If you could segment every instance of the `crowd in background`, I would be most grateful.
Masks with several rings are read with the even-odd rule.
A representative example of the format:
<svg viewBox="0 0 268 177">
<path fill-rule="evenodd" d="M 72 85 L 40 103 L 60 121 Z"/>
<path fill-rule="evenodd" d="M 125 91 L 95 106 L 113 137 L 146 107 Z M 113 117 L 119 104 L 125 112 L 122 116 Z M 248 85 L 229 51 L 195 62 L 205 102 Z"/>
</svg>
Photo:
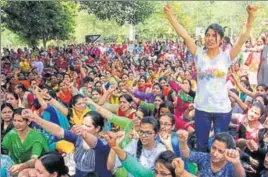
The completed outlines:
<svg viewBox="0 0 268 177">
<path fill-rule="evenodd" d="M 169 7 L 165 7 L 166 13 L 178 34 L 183 37 L 184 42 L 170 40 L 160 41 L 131 41 L 123 44 L 105 43 L 76 44 L 44 48 L 3 49 L 1 63 L 1 176 L 44 176 L 107 177 L 111 176 L 122 177 L 181 176 L 185 177 L 198 176 L 268 176 L 268 34 L 264 33 L 255 39 L 251 38 L 243 42 L 240 50 L 238 45 L 243 36 L 232 43 L 229 37 L 223 35 L 223 30 L 218 24 L 213 24 L 208 27 L 203 40 L 190 40 L 180 27 L 172 18 Z M 207 51 L 211 51 L 215 44 L 220 53 L 214 56 Z M 247 9 L 249 14 L 254 10 Z"/>
</svg>

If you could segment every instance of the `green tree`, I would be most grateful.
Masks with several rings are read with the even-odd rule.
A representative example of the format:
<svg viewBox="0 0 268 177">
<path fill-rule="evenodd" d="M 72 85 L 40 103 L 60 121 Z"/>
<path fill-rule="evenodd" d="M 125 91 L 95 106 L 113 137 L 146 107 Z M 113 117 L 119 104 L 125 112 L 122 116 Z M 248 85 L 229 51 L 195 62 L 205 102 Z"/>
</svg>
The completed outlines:
<svg viewBox="0 0 268 177">
<path fill-rule="evenodd" d="M 36 1 L 8 1 L 2 8 L 3 11 L 1 15 L 2 17 L 2 21 L 8 29 L 19 35 L 21 37 L 31 46 L 37 46 L 41 39 L 45 49 L 46 47 L 46 43 L 50 40 L 54 40 L 58 39 L 61 40 L 65 40 L 69 39 L 71 35 L 74 31 L 74 18 L 76 14 L 78 7 L 77 3 L 72 2 Z"/>
<path fill-rule="evenodd" d="M 84 0 L 81 4 L 82 9 L 87 9 L 89 14 L 94 14 L 98 19 L 103 20 L 114 20 L 121 26 L 125 24 L 125 23 L 129 23 L 135 25 L 139 23 L 140 22 L 142 22 L 152 14 L 154 10 L 151 2 L 141 1 L 92 1 L 84 2 Z"/>
</svg>

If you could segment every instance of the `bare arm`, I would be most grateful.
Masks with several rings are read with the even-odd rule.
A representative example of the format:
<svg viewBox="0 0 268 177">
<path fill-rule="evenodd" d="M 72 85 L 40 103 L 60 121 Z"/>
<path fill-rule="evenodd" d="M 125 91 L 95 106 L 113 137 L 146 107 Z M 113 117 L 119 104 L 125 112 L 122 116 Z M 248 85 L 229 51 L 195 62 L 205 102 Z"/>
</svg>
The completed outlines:
<svg viewBox="0 0 268 177">
<path fill-rule="evenodd" d="M 185 42 L 187 47 L 189 50 L 191 54 L 195 56 L 197 49 L 197 47 L 194 41 L 190 36 L 183 26 L 180 24 L 174 16 L 172 11 L 172 7 L 168 4 L 167 5 L 165 8 L 165 13 L 167 16 L 167 18 L 175 30 L 178 35 L 183 38 Z"/>
<path fill-rule="evenodd" d="M 68 114 L 68 109 L 62 104 L 55 99 L 51 97 L 49 99 L 50 100 L 49 103 L 59 110 L 63 115 L 67 116 Z M 51 98 L 51 101 L 50 99 Z"/>
<path fill-rule="evenodd" d="M 112 91 L 110 89 L 106 91 L 104 91 L 104 93 L 100 99 L 99 100 L 97 104 L 102 106 L 107 100 L 110 95 L 111 95 Z"/>
<path fill-rule="evenodd" d="M 21 171 L 28 168 L 33 168 L 36 160 L 37 158 L 34 157 L 29 160 L 23 163 L 13 165 L 9 170 L 11 175 L 13 176 L 17 176 L 19 172 L 19 175 Z"/>
<path fill-rule="evenodd" d="M 113 114 L 113 113 L 106 109 L 101 106 L 100 106 L 92 101 L 90 100 L 89 100 L 86 102 L 96 108 L 96 112 L 100 113 L 104 118 L 108 120 L 112 118 Z"/>
<path fill-rule="evenodd" d="M 255 93 L 250 91 L 251 90 L 246 89 L 240 82 L 237 76 L 233 75 L 234 80 L 238 88 L 244 93 L 248 95 L 253 98 L 255 97 Z"/>
<path fill-rule="evenodd" d="M 43 110 L 47 108 L 47 103 L 46 102 L 41 95 L 42 94 L 38 91 L 40 90 L 37 86 L 34 91 L 33 89 L 33 94 L 35 95 L 38 100 L 38 101 L 41 106 L 41 107 Z"/>
<path fill-rule="evenodd" d="M 251 33 L 252 26 L 256 17 L 257 10 L 258 8 L 257 6 L 249 5 L 246 10 L 247 10 L 248 14 L 248 18 L 246 24 L 245 24 L 241 33 L 237 41 L 234 45 L 234 47 L 230 49 L 230 54 L 231 60 L 234 60 L 237 55 L 238 55 L 241 50 L 242 47 L 246 41 L 250 36 L 250 31 Z"/>
<path fill-rule="evenodd" d="M 92 148 L 94 148 L 96 146 L 98 138 L 90 133 L 86 132 L 88 131 L 83 131 L 83 134 L 81 135 L 82 137 L 88 145 Z M 73 130 L 75 134 L 75 132 L 77 131 Z M 81 128 L 80 126 L 79 129 Z"/>
<path fill-rule="evenodd" d="M 58 137 L 59 138 L 63 138 L 64 136 L 64 129 L 60 127 L 60 126 L 56 124 L 45 120 L 40 117 L 36 114 L 30 113 L 23 115 L 24 116 L 32 121 L 33 121 L 39 125 L 44 129 L 54 136 Z"/>
<path fill-rule="evenodd" d="M 108 154 L 107 164 L 107 168 L 108 170 L 112 170 L 114 168 L 115 164 L 116 153 L 115 152 L 113 149 L 111 149 L 109 155 Z"/>
<path fill-rule="evenodd" d="M 229 91 L 229 95 L 234 99 L 235 99 L 235 100 L 242 109 L 244 111 L 246 111 L 248 109 L 248 105 L 243 102 L 236 94 L 231 91 Z"/>
<path fill-rule="evenodd" d="M 242 177 L 246 176 L 245 171 L 241 163 L 236 163 L 235 165 L 234 163 L 235 173 L 235 177 Z"/>
<path fill-rule="evenodd" d="M 179 140 L 180 149 L 181 155 L 182 157 L 187 158 L 190 156 L 190 150 L 187 144 L 188 134 L 188 132 L 184 130 L 179 130 L 177 133 Z"/>
</svg>

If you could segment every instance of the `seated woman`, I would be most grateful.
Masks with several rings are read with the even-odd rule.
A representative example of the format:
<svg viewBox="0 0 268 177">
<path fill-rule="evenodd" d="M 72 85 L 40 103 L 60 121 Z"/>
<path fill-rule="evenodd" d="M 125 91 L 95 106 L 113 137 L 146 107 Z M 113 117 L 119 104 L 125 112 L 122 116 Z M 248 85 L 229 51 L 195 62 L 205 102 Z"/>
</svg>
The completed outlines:
<svg viewBox="0 0 268 177">
<path fill-rule="evenodd" d="M 171 151 L 168 150 L 161 153 L 156 160 L 154 169 L 155 175 L 157 177 L 157 176 L 174 177 L 193 177 L 195 176 L 191 174 L 186 171 L 184 167 L 184 161 L 180 158 L 179 158 Z"/>
<path fill-rule="evenodd" d="M 39 115 L 44 119 L 56 124 L 67 130 L 70 129 L 70 125 L 68 120 L 66 116 L 59 111 L 62 110 L 67 110 L 67 108 L 62 104 L 53 98 L 53 95 L 51 91 L 48 92 L 46 88 L 42 90 L 40 89 L 36 86 L 33 92 L 36 98 L 33 105 L 33 109 L 37 112 L 41 114 Z M 55 146 L 56 144 L 59 140 L 58 138 L 50 134 L 34 123 L 32 124 L 34 128 L 41 129 L 43 134 L 44 134 L 48 141 L 51 150 L 55 150 Z"/>
<path fill-rule="evenodd" d="M 105 103 L 105 102 L 110 94 L 115 90 L 115 88 L 111 88 L 107 91 L 106 91 L 99 102 L 99 105 L 103 105 L 103 107 L 116 114 L 119 116 L 126 117 L 130 119 L 131 119 L 134 117 L 134 113 L 137 111 L 132 107 L 133 100 L 131 95 L 127 94 L 123 94 L 119 96 L 119 104 L 113 104 Z"/>
<path fill-rule="evenodd" d="M 42 175 L 44 177 L 49 177 L 53 176 L 60 177 L 68 177 L 68 168 L 65 164 L 63 156 L 57 152 L 52 152 L 54 151 L 45 154 L 37 160 L 36 160 L 35 164 L 34 169 L 26 169 L 19 173 L 18 177 L 27 177 L 38 176 Z"/>
<path fill-rule="evenodd" d="M 253 140 L 246 140 L 246 147 L 244 151 L 245 152 L 243 160 L 245 162 L 254 170 L 248 170 L 247 173 L 247 177 L 261 176 L 260 175 L 261 171 L 264 169 L 264 165 L 266 153 L 268 152 L 268 129 L 266 128 L 262 128 L 264 129 L 260 129 L 258 133 L 258 142 L 256 142 Z"/>
<path fill-rule="evenodd" d="M 11 130 L 12 130 L 14 126 L 12 122 L 12 117 L 14 110 L 11 104 L 7 103 L 5 103 L 1 105 L 1 112 L 2 116 L 1 123 L 1 141 L 5 135 Z"/>
<path fill-rule="evenodd" d="M 262 103 L 258 102 L 257 102 L 253 104 L 246 115 L 240 114 L 233 115 L 232 117 L 233 121 L 235 119 L 239 123 L 238 128 L 238 137 L 237 144 L 242 150 L 243 148 L 244 145 L 245 147 L 245 141 L 248 140 L 253 140 L 256 142 L 258 142 L 258 131 L 263 128 L 263 126 L 259 121 L 261 117 L 264 113 L 265 109 Z"/>
<path fill-rule="evenodd" d="M 72 130 L 73 131 L 65 130 L 56 124 L 45 120 L 41 118 L 36 114 L 28 113 L 25 117 L 36 123 L 53 135 L 59 138 L 59 139 L 63 139 L 72 143 L 75 145 L 74 160 L 76 164 L 76 170 L 75 177 L 84 177 L 88 175 L 95 175 L 95 173 L 99 175 L 99 177 L 110 177 L 112 176 L 111 172 L 107 170 L 106 164 L 108 156 L 110 149 L 105 140 L 99 137 L 99 133 L 101 132 L 104 125 L 104 120 L 102 116 L 98 113 L 91 111 L 84 115 L 82 122 L 82 126 L 74 126 Z"/>
<path fill-rule="evenodd" d="M 184 112 L 194 100 L 193 94 L 196 94 L 191 92 L 193 92 L 191 89 L 191 81 L 186 79 L 184 81 L 183 79 L 183 84 L 178 84 L 178 83 L 174 81 L 170 81 L 169 84 L 173 90 L 175 90 L 176 93 L 178 93 L 177 101 L 175 106 L 175 111 L 174 113 L 177 118 L 178 119 L 182 119 L 183 114 Z"/>
<path fill-rule="evenodd" d="M 165 146 L 160 143 L 155 142 L 155 138 L 157 135 L 159 128 L 158 122 L 155 118 L 151 117 L 146 117 L 141 120 L 141 121 L 139 133 L 139 140 L 133 140 L 124 148 L 124 152 L 119 146 L 115 145 L 124 153 L 125 158 L 121 159 L 120 155 L 118 154 L 116 149 L 113 149 L 117 154 L 119 158 L 120 159 L 116 158 L 114 169 L 115 167 L 115 169 L 121 166 L 122 166 L 123 161 L 129 156 L 131 156 L 137 158 L 140 162 L 141 166 L 152 169 L 155 161 L 159 154 L 164 151 L 166 150 Z M 136 174 L 131 172 L 126 169 L 128 172 L 134 176 L 144 176 L 146 175 Z M 109 144 L 111 145 L 109 146 L 113 148 L 113 145 Z"/>
<path fill-rule="evenodd" d="M 106 109 L 100 106 L 94 102 L 89 99 L 88 99 L 86 103 L 90 104 L 91 106 L 95 108 L 98 113 L 99 113 L 106 119 L 110 122 L 120 127 L 121 130 L 123 130 L 124 138 L 123 136 L 119 144 L 119 148 L 124 148 L 130 143 L 132 139 L 138 139 L 138 132 L 140 128 L 140 123 L 142 119 L 146 116 L 149 116 L 149 113 L 146 108 L 140 107 L 136 111 L 132 120 L 128 118 L 118 116 L 112 113 Z M 127 173 L 124 168 L 120 168 L 114 169 L 115 163 L 115 159 L 116 155 L 114 151 L 112 150 L 111 150 L 108 157 L 107 163 L 107 167 L 109 170 L 113 170 L 113 172 L 114 176 L 119 177 L 123 177 L 127 176 Z"/>
<path fill-rule="evenodd" d="M 235 149 L 236 145 L 234 140 L 230 134 L 226 133 L 220 133 L 216 135 L 214 141 L 213 139 L 212 145 L 210 150 L 210 154 L 201 152 L 194 152 L 190 150 L 187 143 L 188 137 L 188 132 L 184 130 L 179 130 L 177 133 L 179 138 L 179 142 L 181 154 L 182 157 L 189 160 L 189 161 L 197 164 L 199 171 L 199 177 L 218 177 L 222 176 L 227 177 L 245 177 L 246 175 L 243 167 L 240 161 L 239 151 Z"/>
<path fill-rule="evenodd" d="M 78 94 L 73 96 L 70 102 L 70 109 L 68 111 L 68 115 L 67 117 L 69 118 L 72 125 L 77 125 L 81 126 L 85 115 L 89 112 L 90 112 L 90 110 L 85 103 L 84 98 L 85 97 L 80 94 Z"/>
<path fill-rule="evenodd" d="M 156 177 L 160 176 L 173 177 L 193 177 L 195 176 L 191 174 L 184 170 L 184 163 L 182 159 L 181 158 L 177 158 L 175 154 L 171 151 L 167 150 L 162 152 L 158 155 L 156 157 L 155 162 L 151 165 L 153 165 L 152 168 L 145 167 L 134 157 L 128 154 L 120 148 L 116 142 L 120 136 L 120 135 L 116 134 L 112 132 L 108 132 L 105 136 L 107 141 L 112 149 L 115 151 L 122 163 L 122 164 L 132 176 L 137 177 L 145 176 L 148 177 Z"/>
<path fill-rule="evenodd" d="M 11 167 L 10 171 L 12 175 L 15 175 L 23 169 L 31 167 L 35 161 L 42 153 L 50 151 L 49 150 L 49 149 L 47 141 L 43 135 L 37 130 L 33 129 L 29 126 L 31 122 L 27 119 L 24 119 L 22 114 L 25 112 L 25 109 L 21 109 L 21 110 L 13 114 L 13 121 L 14 129 L 13 129 L 8 133 L 4 136 L 2 143 L 2 149 L 7 150 L 9 155 L 16 164 Z"/>
<path fill-rule="evenodd" d="M 14 126 L 12 120 L 12 116 L 14 112 L 14 110 L 11 104 L 7 103 L 5 103 L 1 105 L 2 120 L 1 121 L 1 142 L 3 141 L 3 137 L 11 130 L 15 127 Z M 1 148 L 1 153 L 3 154 L 7 154 L 7 152 Z"/>
<path fill-rule="evenodd" d="M 149 116 L 149 113 L 147 109 L 143 107 L 139 107 L 135 113 L 133 119 L 130 119 L 126 117 L 116 116 L 118 115 L 114 114 L 108 110 L 101 106 L 100 106 L 93 101 L 89 99 L 86 99 L 86 103 L 92 107 L 100 114 L 108 121 L 114 124 L 115 125 L 120 127 L 120 130 L 123 130 L 125 134 L 125 136 L 119 145 L 122 149 L 123 148 L 133 139 L 135 139 L 138 137 L 137 133 L 139 130 L 141 121 L 144 117 Z"/>
<path fill-rule="evenodd" d="M 159 116 L 160 104 L 164 102 L 165 102 L 165 97 L 161 94 L 156 94 L 154 97 L 154 103 L 147 103 L 143 101 L 142 101 L 137 98 L 133 96 L 133 98 L 134 102 L 140 106 L 147 108 L 154 117 L 158 117 Z"/>
<path fill-rule="evenodd" d="M 156 140 L 159 142 L 164 144 L 168 150 L 170 150 L 175 153 L 177 157 L 181 157 L 180 152 L 178 137 L 175 132 L 171 132 L 174 130 L 175 126 L 175 117 L 170 113 L 165 113 L 161 115 L 160 114 L 159 121 L 160 127 L 159 136 L 157 136 Z"/>
<path fill-rule="evenodd" d="M 163 90 L 162 86 L 158 83 L 154 83 L 156 84 L 153 84 L 152 91 L 150 92 L 146 92 L 148 93 L 141 92 L 137 90 L 134 91 L 134 95 L 135 97 L 140 99 L 144 101 L 146 101 L 150 103 L 154 103 L 154 99 L 155 95 L 160 94 L 162 94 Z"/>
<path fill-rule="evenodd" d="M 175 128 L 175 118 L 173 114 L 169 113 L 162 113 L 159 118 L 160 129 L 159 134 L 156 138 L 156 141 L 161 143 L 165 145 L 168 150 L 170 150 L 175 153 L 177 157 L 181 157 L 180 150 L 179 141 L 178 136 L 177 136 L 175 131 L 173 131 Z M 195 168 L 192 164 L 186 163 L 186 167 L 185 169 L 193 174 L 197 173 Z M 189 166 L 190 165 L 194 168 L 190 170 L 190 166 Z M 189 129 L 188 132 L 190 132 Z"/>
<path fill-rule="evenodd" d="M 8 92 L 6 95 L 6 103 L 10 103 L 12 106 L 14 110 L 15 113 L 17 109 L 18 110 L 23 107 L 20 106 L 21 99 L 20 101 L 19 95 L 14 92 Z"/>
</svg>

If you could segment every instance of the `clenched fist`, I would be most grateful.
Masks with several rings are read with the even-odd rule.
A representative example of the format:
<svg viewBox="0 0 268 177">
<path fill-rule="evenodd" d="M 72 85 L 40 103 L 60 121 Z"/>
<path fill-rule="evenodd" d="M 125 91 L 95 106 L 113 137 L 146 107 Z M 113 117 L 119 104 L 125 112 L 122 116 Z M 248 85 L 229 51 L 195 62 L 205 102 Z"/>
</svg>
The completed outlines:
<svg viewBox="0 0 268 177">
<path fill-rule="evenodd" d="M 177 177 L 181 177 L 184 172 L 184 161 L 180 158 L 175 158 L 172 162 L 172 166 L 175 170 L 175 173 Z"/>
<path fill-rule="evenodd" d="M 246 9 L 248 13 L 249 16 L 254 17 L 256 16 L 258 8 L 258 6 L 254 5 L 248 5 Z"/>
<path fill-rule="evenodd" d="M 240 158 L 239 151 L 234 149 L 226 149 L 225 152 L 225 154 L 224 154 L 227 161 L 228 161 L 234 164 L 240 163 Z"/>
<path fill-rule="evenodd" d="M 178 137 L 180 142 L 186 142 L 188 139 L 189 133 L 185 130 L 179 130 L 177 131 L 177 135 Z"/>
<path fill-rule="evenodd" d="M 164 7 L 164 11 L 168 18 L 172 17 L 173 16 L 173 12 L 172 7 L 170 4 L 168 4 Z"/>
</svg>

